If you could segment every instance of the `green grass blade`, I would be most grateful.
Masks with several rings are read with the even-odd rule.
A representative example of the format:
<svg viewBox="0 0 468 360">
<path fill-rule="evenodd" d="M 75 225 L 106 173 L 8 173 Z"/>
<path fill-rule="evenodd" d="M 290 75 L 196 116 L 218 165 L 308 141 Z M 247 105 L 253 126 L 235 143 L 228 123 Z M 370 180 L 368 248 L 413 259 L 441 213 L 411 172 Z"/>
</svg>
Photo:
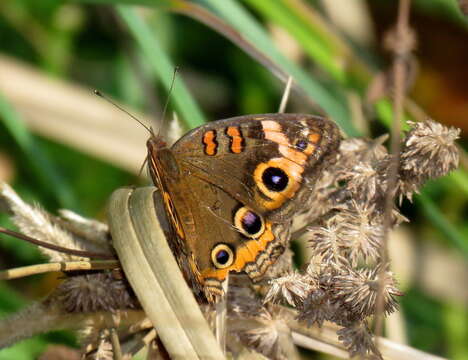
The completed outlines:
<svg viewBox="0 0 468 360">
<path fill-rule="evenodd" d="M 127 6 L 118 6 L 117 11 L 126 24 L 156 73 L 161 80 L 166 89 L 169 90 L 171 85 L 174 70 L 174 66 L 159 42 L 141 16 L 138 15 L 135 9 Z M 186 124 L 190 129 L 201 125 L 206 121 L 202 112 L 186 87 L 181 77 L 177 78 L 171 96 L 177 109 Z"/>
<path fill-rule="evenodd" d="M 277 50 L 267 33 L 257 21 L 239 4 L 232 0 L 203 0 L 202 2 L 206 4 L 215 11 L 261 51 L 265 53 L 287 73 L 291 75 L 299 85 L 303 88 L 310 98 L 322 107 L 342 128 L 349 136 L 357 136 L 358 132 L 350 121 L 348 111 L 345 104 L 336 98 L 318 82 L 313 79 L 302 69 L 289 60 Z"/>
<path fill-rule="evenodd" d="M 452 182 L 468 196 L 468 174 L 461 168 L 459 169 L 454 171 L 449 174 L 448 177 Z"/>
<path fill-rule="evenodd" d="M 344 66 L 339 64 L 338 60 L 332 50 L 329 43 L 327 43 L 315 32 L 309 31 L 299 19 L 280 1 L 265 2 L 264 0 L 243 0 L 253 7 L 266 18 L 270 21 L 278 24 L 288 31 L 298 42 L 309 56 L 316 61 L 319 66 L 326 71 L 336 80 L 343 84 L 346 77 Z"/>
<path fill-rule="evenodd" d="M 0 119 L 25 155 L 29 162 L 30 167 L 36 176 L 37 180 L 41 183 L 44 189 L 54 197 L 61 207 L 76 208 L 77 203 L 73 191 L 56 169 L 53 164 L 35 143 L 34 140 L 24 125 L 19 115 L 0 93 Z"/>
<path fill-rule="evenodd" d="M 172 3 L 176 2 L 178 0 L 72 0 L 73 2 L 82 3 L 101 4 L 116 5 L 114 6 L 123 5 L 138 5 L 154 7 L 155 6 L 159 6 L 157 7 L 163 6 L 170 7 Z"/>
<path fill-rule="evenodd" d="M 312 101 L 322 107 L 325 112 L 337 122 L 348 135 L 355 136 L 360 135 L 348 118 L 350 118 L 345 102 L 337 98 L 321 84 L 313 79 L 302 69 L 289 60 L 277 50 L 266 32 L 258 22 L 239 4 L 232 0 L 203 0 L 201 2 L 206 4 L 214 10 L 248 41 L 256 46 L 258 50 L 267 56 L 287 74 L 291 75 Z M 81 2 L 116 4 L 136 4 L 157 6 L 180 11 L 180 7 L 184 7 L 184 1 L 168 0 L 74 0 Z M 129 26 L 132 30 L 136 39 L 145 50 L 148 57 L 151 50 L 149 38 L 150 30 L 144 31 L 140 20 L 132 22 Z M 148 40 L 146 46 L 142 43 L 143 37 Z M 154 55 L 150 57 L 155 61 L 159 59 Z M 153 51 L 159 53 L 160 48 Z M 131 11 L 128 7 L 126 10 Z M 166 73 L 165 77 L 168 78 Z"/>
<path fill-rule="evenodd" d="M 440 211 L 435 204 L 431 198 L 422 191 L 422 193 L 415 197 L 416 201 L 420 204 L 426 216 L 433 224 L 437 228 L 444 234 L 446 238 L 450 240 L 454 246 L 460 250 L 464 256 L 468 258 L 468 242 L 466 238 L 450 223 Z"/>
</svg>

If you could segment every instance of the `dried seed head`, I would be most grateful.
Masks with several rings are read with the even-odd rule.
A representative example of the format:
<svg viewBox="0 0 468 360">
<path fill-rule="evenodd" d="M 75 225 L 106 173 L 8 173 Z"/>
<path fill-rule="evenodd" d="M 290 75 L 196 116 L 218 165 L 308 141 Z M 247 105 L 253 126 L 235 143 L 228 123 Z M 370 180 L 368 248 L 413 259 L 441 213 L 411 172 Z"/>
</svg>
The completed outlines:
<svg viewBox="0 0 468 360">
<path fill-rule="evenodd" d="M 293 253 L 288 247 L 277 259 L 274 266 L 270 266 L 267 270 L 265 274 L 265 278 L 277 278 L 292 271 L 293 267 Z"/>
<path fill-rule="evenodd" d="M 323 264 L 333 267 L 339 268 L 348 265 L 348 260 L 343 256 L 344 252 L 344 244 L 340 236 L 338 225 L 331 223 L 326 227 L 313 227 L 308 229 L 307 237 L 309 240 L 312 251 L 312 256 L 315 257 L 320 256 Z"/>
<path fill-rule="evenodd" d="M 332 294 L 330 290 L 333 283 L 333 277 L 339 270 L 335 267 L 321 263 L 316 265 L 308 264 L 307 273 L 310 283 L 314 285 L 307 297 L 299 307 L 298 320 L 306 322 L 309 327 L 316 322 L 320 327 L 325 320 L 333 320 L 336 313 L 340 314 L 339 304 L 329 296 Z"/>
<path fill-rule="evenodd" d="M 257 316 L 260 311 L 262 311 L 263 307 L 262 303 L 251 289 L 238 287 L 234 290 L 230 286 L 228 296 L 229 296 L 228 303 L 228 312 L 229 316 L 246 318 L 253 317 Z"/>
<path fill-rule="evenodd" d="M 455 143 L 455 139 L 459 138 L 460 130 L 455 128 L 448 128 L 432 120 L 418 123 L 410 123 L 412 127 L 404 140 L 399 172 L 401 180 L 400 183 L 400 194 L 411 200 L 412 194 L 417 191 L 427 180 L 445 175 L 452 170 L 457 168 L 459 160 L 459 153 Z"/>
<path fill-rule="evenodd" d="M 343 173 L 339 180 L 346 181 L 346 189 L 351 193 L 351 197 L 356 200 L 368 203 L 383 193 L 383 191 L 380 180 L 379 174 L 372 164 L 367 162 L 359 162 L 352 168 L 350 170 Z"/>
<path fill-rule="evenodd" d="M 78 234 L 63 226 L 59 219 L 51 215 L 39 206 L 32 206 L 24 202 L 14 191 L 9 185 L 0 182 L 0 200 L 12 215 L 12 221 L 17 225 L 21 232 L 29 236 L 42 241 L 60 246 L 79 250 L 100 252 L 107 249 L 109 252 L 108 243 L 98 247 L 94 244 L 84 239 Z M 79 260 L 84 258 L 59 252 L 39 246 L 39 250 L 51 260 L 57 262 Z"/>
<path fill-rule="evenodd" d="M 339 236 L 344 246 L 346 257 L 354 268 L 361 261 L 368 263 L 377 261 L 380 255 L 380 247 L 384 234 L 383 220 L 381 214 L 375 210 L 375 206 L 367 203 L 359 203 L 355 201 L 347 203 L 348 207 L 337 213 L 333 220 L 336 225 L 339 232 Z"/>
<path fill-rule="evenodd" d="M 340 157 L 338 162 L 343 168 L 350 165 L 353 166 L 359 162 L 376 162 L 388 155 L 388 150 L 381 144 L 389 137 L 385 135 L 374 140 L 359 138 L 352 138 L 344 140 L 340 143 Z"/>
<path fill-rule="evenodd" d="M 357 356 L 362 359 L 383 359 L 373 340 L 372 335 L 368 327 L 366 322 L 356 322 L 349 326 L 341 329 L 337 332 L 339 340 L 343 342 L 351 357 Z"/>
<path fill-rule="evenodd" d="M 310 224 L 316 223 L 318 219 L 325 215 L 344 200 L 352 196 L 357 195 L 361 196 L 368 193 L 367 191 L 359 191 L 351 192 L 347 182 L 359 176 L 359 167 L 353 173 L 353 168 L 359 164 L 372 170 L 374 168 L 374 164 L 387 155 L 387 151 L 382 144 L 387 137 L 383 136 L 374 140 L 355 138 L 344 140 L 340 144 L 338 155 L 335 161 L 327 165 L 327 168 L 322 171 L 317 181 L 313 183 L 313 194 L 304 205 L 304 209 L 308 209 L 301 217 L 300 222 Z M 369 180 L 369 175 L 364 172 L 363 177 L 355 180 L 354 188 L 359 189 L 362 185 L 366 185 Z M 294 225 L 296 225 L 296 215 Z M 362 184 L 358 184 L 360 180 Z"/>
<path fill-rule="evenodd" d="M 282 354 L 280 338 L 285 334 L 289 334 L 290 330 L 285 321 L 279 317 L 275 317 L 265 310 L 259 315 L 255 319 L 258 326 L 242 332 L 240 334 L 240 339 L 249 347 L 271 359 L 286 359 Z"/>
<path fill-rule="evenodd" d="M 315 289 L 317 290 L 311 291 L 300 307 L 300 311 L 298 316 L 298 320 L 303 321 L 309 326 L 310 326 L 316 323 L 320 326 L 322 326 L 323 322 L 332 318 L 334 313 L 340 310 L 339 309 L 338 305 L 333 303 L 330 299 L 326 291 L 322 289 Z"/>
<path fill-rule="evenodd" d="M 332 194 L 337 191 L 335 184 L 336 182 L 336 173 L 333 166 L 328 169 L 323 171 L 319 176 L 319 177 L 312 187 L 312 194 L 304 203 L 302 209 L 305 211 L 294 216 L 292 229 L 290 230 L 293 232 L 299 229 L 302 230 L 314 222 L 326 213 L 336 204 Z M 309 186 L 306 179 L 305 186 Z"/>
<path fill-rule="evenodd" d="M 296 272 L 284 276 L 271 281 L 271 286 L 265 298 L 264 303 L 268 302 L 282 300 L 295 307 L 303 302 L 312 288 L 312 287 L 307 280 L 307 277 Z"/>
<path fill-rule="evenodd" d="M 21 207 L 14 208 L 15 214 L 12 220 L 24 234 L 45 242 L 68 248 L 83 250 L 87 250 L 79 243 L 78 243 L 72 233 L 64 229 L 54 222 L 52 216 L 38 205 L 33 206 L 23 203 Z M 42 247 L 38 247 L 39 251 L 48 257 L 52 261 L 60 262 L 61 261 L 73 261 L 82 260 L 83 258 L 77 256 L 59 252 Z"/>
<path fill-rule="evenodd" d="M 93 243 L 95 247 L 94 251 L 105 251 L 109 253 L 111 252 L 110 247 L 110 234 L 108 225 L 96 220 L 84 217 L 70 210 L 65 209 L 61 209 L 58 211 L 61 217 L 56 219 L 61 226 L 65 227 L 68 231 L 81 238 L 85 241 Z"/>
<path fill-rule="evenodd" d="M 132 308 L 136 307 L 136 300 L 132 294 L 130 288 L 123 279 L 114 279 L 111 273 L 97 273 L 75 276 L 69 278 L 59 285 L 56 291 L 58 300 L 68 312 L 84 312 L 107 311 L 114 311 L 118 309 Z"/>
<path fill-rule="evenodd" d="M 384 310 L 386 314 L 392 313 L 396 310 L 397 306 L 396 296 L 400 296 L 403 294 L 396 288 L 396 282 L 391 272 L 385 272 L 383 278 L 380 277 L 380 268 L 366 269 L 354 270 L 348 269 L 348 273 L 344 274 L 336 275 L 333 280 L 333 297 L 342 302 L 345 306 L 352 314 L 357 316 L 362 319 L 375 314 L 376 310 L 378 293 L 380 289 L 380 282 L 383 282 Z"/>
<path fill-rule="evenodd" d="M 350 139 L 343 142 L 340 148 L 340 156 L 336 170 L 336 184 L 345 183 L 341 187 L 343 192 L 347 193 L 346 198 L 361 202 L 370 203 L 381 200 L 384 191 L 379 165 L 388 155 L 387 150 L 382 144 L 388 136 L 383 136 L 375 140 L 361 139 Z"/>
</svg>

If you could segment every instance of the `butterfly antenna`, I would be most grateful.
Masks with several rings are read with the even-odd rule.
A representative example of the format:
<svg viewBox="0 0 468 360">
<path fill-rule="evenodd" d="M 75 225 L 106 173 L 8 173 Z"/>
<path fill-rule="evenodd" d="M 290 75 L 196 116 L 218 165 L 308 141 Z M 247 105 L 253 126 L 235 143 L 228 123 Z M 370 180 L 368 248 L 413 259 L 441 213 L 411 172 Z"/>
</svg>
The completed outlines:
<svg viewBox="0 0 468 360">
<path fill-rule="evenodd" d="M 164 120 L 167 110 L 170 99 L 175 83 L 176 76 L 179 70 L 179 68 L 177 65 L 174 69 L 172 77 L 171 84 L 169 89 L 167 98 L 163 108 L 162 117 L 162 123 L 163 125 Z M 163 126 L 161 125 L 161 127 L 158 132 L 158 136 L 162 131 Z"/>
<path fill-rule="evenodd" d="M 104 99 L 117 108 L 129 116 L 136 121 L 142 126 L 151 134 L 153 134 L 153 131 L 151 127 L 149 127 L 129 112 L 122 107 L 106 96 L 98 90 L 94 90 L 94 94 Z"/>
</svg>

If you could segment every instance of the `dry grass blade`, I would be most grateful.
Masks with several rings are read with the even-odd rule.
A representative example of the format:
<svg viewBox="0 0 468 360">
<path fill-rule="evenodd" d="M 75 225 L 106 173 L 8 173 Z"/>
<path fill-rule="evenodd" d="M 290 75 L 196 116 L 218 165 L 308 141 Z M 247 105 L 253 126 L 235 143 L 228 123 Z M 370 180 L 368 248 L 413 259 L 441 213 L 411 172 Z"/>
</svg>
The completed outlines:
<svg viewBox="0 0 468 360">
<path fill-rule="evenodd" d="M 114 360 L 123 360 L 121 345 L 119 339 L 117 332 L 115 328 L 111 328 L 110 330 L 110 334 L 113 352 L 114 356 Z"/>
<path fill-rule="evenodd" d="M 37 133 L 73 147 L 109 162 L 134 173 L 138 172 L 141 163 L 145 157 L 145 148 L 141 144 L 145 143 L 148 133 L 125 114 L 93 94 L 93 90 L 71 85 L 56 79 L 52 79 L 26 65 L 4 56 L 0 56 L 0 90 L 23 117 L 28 126 Z M 131 112 L 144 122 L 151 123 L 148 119 L 132 110 Z"/>
<path fill-rule="evenodd" d="M 315 336 L 307 336 L 299 332 L 293 332 L 293 337 L 294 343 L 300 347 L 321 352 L 340 358 L 349 359 L 349 355 L 348 352 L 340 347 L 338 339 L 333 340 L 336 330 L 327 328 L 326 324 L 323 329 L 317 330 L 317 337 L 322 338 L 322 340 L 316 339 Z M 384 338 L 379 338 L 380 349 L 384 359 L 407 360 L 443 360 L 443 358 L 426 353 L 402 344 L 399 344 Z"/>
<path fill-rule="evenodd" d="M 109 209 L 109 220 L 114 246 L 130 283 L 147 314 L 155 327 L 159 337 L 170 355 L 176 358 L 205 359 L 223 359 L 224 356 L 215 339 L 180 271 L 163 232 L 164 224 L 159 223 L 155 206 L 162 206 L 163 202 L 154 186 L 135 190 L 127 189 L 121 189 L 116 191 L 111 198 Z"/>
<path fill-rule="evenodd" d="M 290 75 L 286 84 L 279 107 L 278 112 L 280 113 L 284 113 L 286 109 L 286 108 L 289 98 L 291 87 L 293 83 L 293 79 Z"/>
<path fill-rule="evenodd" d="M 97 328 L 106 328 L 108 325 L 109 312 L 81 313 L 69 313 L 55 303 L 50 303 L 46 302 L 36 302 L 16 313 L 0 320 L 0 349 L 4 348 L 23 340 L 42 333 L 64 329 L 70 330 L 81 329 L 92 324 Z M 142 321 L 145 315 L 141 310 L 129 310 L 121 312 L 122 317 L 121 326 L 124 327 Z"/>
<path fill-rule="evenodd" d="M 65 272 L 70 271 L 97 270 L 120 268 L 120 263 L 116 260 L 102 261 L 87 261 L 65 262 L 47 263 L 21 267 L 0 271 L 0 280 L 7 280 L 49 272 L 56 272 L 61 271 Z"/>
</svg>

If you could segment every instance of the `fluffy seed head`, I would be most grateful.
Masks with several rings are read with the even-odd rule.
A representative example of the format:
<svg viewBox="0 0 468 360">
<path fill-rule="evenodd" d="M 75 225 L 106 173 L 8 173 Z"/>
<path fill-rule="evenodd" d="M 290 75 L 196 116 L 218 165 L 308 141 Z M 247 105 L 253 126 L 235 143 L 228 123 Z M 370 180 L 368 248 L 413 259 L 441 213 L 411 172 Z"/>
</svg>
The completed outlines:
<svg viewBox="0 0 468 360">
<path fill-rule="evenodd" d="M 125 282 L 125 280 L 113 278 L 112 273 L 95 273 L 76 276 L 71 277 L 64 281 L 56 290 L 59 300 L 67 311 L 72 312 L 114 311 L 118 309 L 133 308 L 136 306 L 136 301 L 133 295 L 131 295 L 129 288 Z"/>
<path fill-rule="evenodd" d="M 255 318 L 258 326 L 242 332 L 239 336 L 248 347 L 253 349 L 271 359 L 276 359 L 287 360 L 282 353 L 280 338 L 287 334 L 289 335 L 289 328 L 282 318 L 273 316 L 269 312 L 265 311 Z"/>
<path fill-rule="evenodd" d="M 359 323 L 355 323 L 347 327 L 345 327 L 337 332 L 339 340 L 343 342 L 351 357 L 356 356 L 363 359 L 383 359 L 373 340 L 372 335 L 368 327 L 366 322 L 361 322 Z"/>
<path fill-rule="evenodd" d="M 460 130 L 452 127 L 449 128 L 431 120 L 418 123 L 410 123 L 412 128 L 404 139 L 399 172 L 401 177 L 400 190 L 401 195 L 405 196 L 411 200 L 412 194 L 417 191 L 427 180 L 439 177 L 445 175 L 458 166 L 459 158 L 459 153 L 455 143 L 455 139 L 459 138 Z"/>
<path fill-rule="evenodd" d="M 306 279 L 307 277 L 296 272 L 284 276 L 271 281 L 271 286 L 265 298 L 264 302 L 266 303 L 271 301 L 282 300 L 286 301 L 290 305 L 294 307 L 303 302 L 312 288 Z"/>
<path fill-rule="evenodd" d="M 386 314 L 394 312 L 397 307 L 397 302 L 395 297 L 403 295 L 396 287 L 396 282 L 391 272 L 385 272 L 380 278 L 380 268 L 366 269 L 353 270 L 349 269 L 347 274 L 342 274 L 334 276 L 334 298 L 338 299 L 354 314 L 363 319 L 374 314 L 377 309 L 377 299 L 380 288 L 380 282 L 383 282 L 384 310 Z"/>
</svg>

